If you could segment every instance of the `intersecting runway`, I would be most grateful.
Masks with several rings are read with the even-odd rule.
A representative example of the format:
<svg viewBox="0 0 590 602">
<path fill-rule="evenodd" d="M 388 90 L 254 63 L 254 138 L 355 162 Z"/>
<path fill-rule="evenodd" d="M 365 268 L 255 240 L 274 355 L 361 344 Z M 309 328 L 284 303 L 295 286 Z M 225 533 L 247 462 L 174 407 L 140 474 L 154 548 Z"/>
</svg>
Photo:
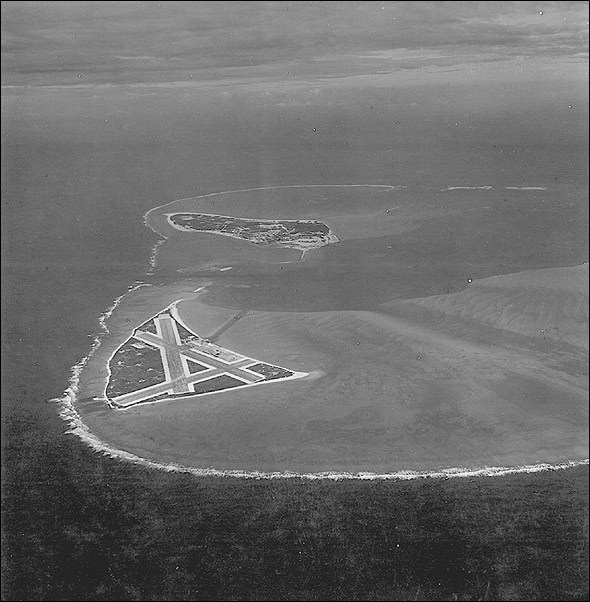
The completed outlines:
<svg viewBox="0 0 590 602">
<path fill-rule="evenodd" d="M 160 351 L 166 381 L 109 399 L 116 407 L 124 408 L 162 396 L 187 396 L 199 394 L 195 392 L 195 384 L 225 376 L 225 386 L 214 387 L 217 391 L 230 387 L 249 385 L 268 380 L 264 375 L 248 369 L 261 363 L 260 361 L 229 351 L 202 339 L 195 335 L 194 340 L 182 341 L 177 322 L 169 312 L 165 312 L 152 319 L 157 333 L 139 329 L 134 332 L 132 338 Z M 298 373 L 284 371 L 291 377 Z"/>
</svg>

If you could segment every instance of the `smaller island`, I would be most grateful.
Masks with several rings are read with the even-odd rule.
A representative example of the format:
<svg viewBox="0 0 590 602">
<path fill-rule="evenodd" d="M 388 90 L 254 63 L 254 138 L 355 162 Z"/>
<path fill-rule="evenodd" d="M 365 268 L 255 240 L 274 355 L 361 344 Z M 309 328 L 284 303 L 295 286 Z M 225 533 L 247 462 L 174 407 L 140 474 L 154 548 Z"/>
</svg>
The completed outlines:
<svg viewBox="0 0 590 602">
<path fill-rule="evenodd" d="M 254 219 L 199 213 L 171 213 L 166 215 L 169 224 L 177 230 L 194 232 L 213 233 L 245 240 L 260 245 L 274 245 L 306 251 L 340 241 L 331 231 L 327 225 L 317 220 L 270 220 Z"/>
</svg>

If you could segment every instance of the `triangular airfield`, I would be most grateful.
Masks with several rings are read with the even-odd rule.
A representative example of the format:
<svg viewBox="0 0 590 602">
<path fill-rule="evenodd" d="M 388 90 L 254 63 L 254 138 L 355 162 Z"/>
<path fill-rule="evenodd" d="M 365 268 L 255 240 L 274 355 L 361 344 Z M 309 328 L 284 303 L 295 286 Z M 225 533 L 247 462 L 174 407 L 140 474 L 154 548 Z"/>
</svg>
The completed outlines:
<svg viewBox="0 0 590 602">
<path fill-rule="evenodd" d="M 110 377 L 105 391 L 111 407 L 123 409 L 143 404 L 216 393 L 230 389 L 303 377 L 305 374 L 260 361 L 229 350 L 201 337 L 179 321 L 168 308 L 137 328 L 132 335 L 112 356 L 109 363 Z"/>
</svg>

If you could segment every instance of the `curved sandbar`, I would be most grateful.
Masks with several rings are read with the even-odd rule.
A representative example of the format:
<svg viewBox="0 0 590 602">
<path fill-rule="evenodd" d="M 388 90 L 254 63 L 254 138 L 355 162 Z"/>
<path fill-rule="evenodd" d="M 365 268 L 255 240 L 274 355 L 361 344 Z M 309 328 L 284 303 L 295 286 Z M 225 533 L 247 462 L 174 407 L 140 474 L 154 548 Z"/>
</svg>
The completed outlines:
<svg viewBox="0 0 590 602">
<path fill-rule="evenodd" d="M 490 467 L 564 466 L 587 458 L 587 347 L 581 347 L 581 332 L 587 321 L 587 268 L 552 267 L 582 263 L 583 249 L 573 254 L 577 235 L 557 194 L 530 190 L 517 208 L 486 190 L 486 203 L 474 203 L 478 191 L 456 191 L 442 208 L 439 197 L 381 188 L 312 188 L 207 195 L 154 209 L 145 220 L 166 240 L 160 245 L 158 258 L 165 276 L 179 268 L 208 265 L 235 266 L 228 276 L 206 273 L 185 282 L 141 288 L 125 298 L 108 323 L 111 334 L 83 369 L 76 406 L 93 435 L 113 448 L 160 464 L 190 466 L 196 470 L 239 471 L 243 474 L 377 473 L 381 475 L 440 470 L 461 466 L 485 475 Z M 190 329 L 234 352 L 310 375 L 264 387 L 239 387 L 209 395 L 134 406 L 123 412 L 112 412 L 93 398 L 103 392 L 107 351 L 114 351 L 142 324 L 180 298 L 194 298 L 177 304 L 180 318 Z M 185 233 L 173 227 L 164 215 L 172 212 L 283 219 L 322 220 L 337 231 L 341 243 L 319 249 L 310 261 L 282 267 L 281 261 L 291 250 L 228 236 L 207 236 L 206 232 Z M 552 240 L 567 241 L 546 251 L 539 227 Z M 203 284 L 208 288 L 195 300 L 195 289 Z M 544 217 L 532 225 L 531 213 Z"/>
<path fill-rule="evenodd" d="M 309 376 L 295 380 L 287 379 L 267 387 L 239 387 L 218 393 L 130 407 L 125 412 L 97 411 L 95 402 L 76 404 L 92 432 L 112 446 L 154 461 L 223 470 L 321 472 L 375 471 L 383 474 L 406 470 L 428 471 L 452 467 L 521 466 L 542 463 L 560 463 L 586 458 L 587 383 L 583 374 L 586 353 L 567 324 L 584 325 L 582 287 L 588 269 L 581 268 L 518 274 L 518 279 L 535 287 L 521 298 L 510 289 L 517 276 L 473 282 L 473 294 L 388 303 L 381 311 L 277 312 L 250 311 L 225 330 L 236 310 L 203 304 L 205 294 L 177 303 L 178 316 L 188 328 L 208 336 L 219 331 L 218 346 Z M 536 332 L 558 326 L 564 338 L 538 341 L 525 331 L 528 325 L 506 320 L 500 308 L 505 304 L 517 307 L 524 302 L 529 315 L 534 306 L 533 289 L 540 304 Z M 108 327 L 114 332 L 126 325 L 125 317 L 162 293 L 156 287 L 137 290 L 115 313 Z M 560 287 L 557 302 L 565 314 L 547 313 L 545 278 Z M 89 388 L 86 381 L 80 395 L 90 399 L 103 389 Z M 85 381 L 103 363 L 91 361 L 86 369 Z M 460 315 L 441 318 L 442 311 Z M 491 293 L 483 299 L 487 287 Z"/>
</svg>

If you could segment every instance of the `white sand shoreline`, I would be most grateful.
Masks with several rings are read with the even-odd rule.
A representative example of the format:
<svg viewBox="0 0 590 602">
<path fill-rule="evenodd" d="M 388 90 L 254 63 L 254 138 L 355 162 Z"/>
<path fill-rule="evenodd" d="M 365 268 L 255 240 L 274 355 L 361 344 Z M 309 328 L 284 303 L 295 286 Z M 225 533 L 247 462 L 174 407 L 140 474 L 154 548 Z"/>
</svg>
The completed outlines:
<svg viewBox="0 0 590 602">
<path fill-rule="evenodd" d="M 309 243 L 305 243 L 294 241 L 275 241 L 264 243 L 264 246 L 273 246 L 300 250 L 302 253 L 300 260 L 303 260 L 306 251 L 314 249 L 318 249 L 328 245 L 340 242 L 340 240 L 333 232 L 329 225 L 318 220 L 312 219 L 267 219 L 247 218 L 214 214 L 203 213 L 201 212 L 195 213 L 190 212 L 181 212 L 165 213 L 168 224 L 173 228 L 181 232 L 188 233 L 214 234 L 224 236 L 257 244 L 261 244 L 247 237 L 239 236 L 233 233 L 227 232 L 220 230 L 201 230 L 195 229 L 189 226 L 182 226 L 173 222 L 171 218 L 176 215 L 193 215 L 231 219 L 256 223 L 277 224 L 284 222 L 290 222 L 320 224 L 328 228 L 328 233 L 324 235 L 328 240 Z"/>
<path fill-rule="evenodd" d="M 509 467 L 504 466 L 466 467 L 445 468 L 431 471 L 419 471 L 405 470 L 388 473 L 377 473 L 365 471 L 355 473 L 334 471 L 313 472 L 277 471 L 272 472 L 240 469 L 226 470 L 211 468 L 199 468 L 173 463 L 163 463 L 140 457 L 130 452 L 112 447 L 96 437 L 85 424 L 73 406 L 75 399 L 75 383 L 72 387 L 66 391 L 63 398 L 57 400 L 61 407 L 59 414 L 62 419 L 68 423 L 69 428 L 65 433 L 77 436 L 94 451 L 108 457 L 140 466 L 168 472 L 191 474 L 196 477 L 225 477 L 246 479 L 273 480 L 298 479 L 311 481 L 320 480 L 343 481 L 349 480 L 372 481 L 380 480 L 403 481 L 422 479 L 440 479 L 508 476 L 518 474 L 530 474 L 549 471 L 555 471 L 589 465 L 589 459 L 562 462 L 554 464 L 542 463 Z"/>
<path fill-rule="evenodd" d="M 572 460 L 555 463 L 541 463 L 510 466 L 469 466 L 441 468 L 430 470 L 400 470 L 389 472 L 375 472 L 367 471 L 351 472 L 341 471 L 299 472 L 286 469 L 282 471 L 264 471 L 258 470 L 202 468 L 173 463 L 160 462 L 141 457 L 125 450 L 116 448 L 101 440 L 90 431 L 75 407 L 81 373 L 90 358 L 101 344 L 101 338 L 109 332 L 105 322 L 128 294 L 140 287 L 151 285 L 143 283 L 133 287 L 115 300 L 111 307 L 104 312 L 98 319 L 102 332 L 95 337 L 89 353 L 71 368 L 71 375 L 68 381 L 69 385 L 60 398 L 53 399 L 59 406 L 59 416 L 69 425 L 65 433 L 74 435 L 96 452 L 114 459 L 158 470 L 191 474 L 198 477 L 212 476 L 251 479 L 289 479 L 342 481 L 343 480 L 358 480 L 367 481 L 384 480 L 403 481 L 419 479 L 436 479 L 490 477 L 561 470 L 589 465 L 589 459 Z M 401 186 L 358 184 L 347 185 L 305 185 L 277 186 L 218 192 L 175 200 L 150 210 L 144 216 L 144 224 L 161 237 L 153 248 L 150 263 L 152 274 L 157 262 L 157 250 L 167 237 L 156 231 L 148 222 L 149 215 L 181 200 L 195 200 L 223 194 L 261 190 L 290 188 L 333 187 L 374 187 L 392 190 L 407 187 Z M 494 187 L 450 187 L 446 190 L 478 188 L 490 189 Z M 536 187 L 523 187 L 522 190 L 543 190 Z M 520 189 L 517 187 L 503 187 L 507 189 Z M 174 305 L 184 299 L 177 299 Z M 197 289 L 196 294 L 203 289 Z"/>
<path fill-rule="evenodd" d="M 283 185 L 262 187 L 230 190 L 228 191 L 221 191 L 173 200 L 151 209 L 144 214 L 143 219 L 143 223 L 159 235 L 163 236 L 150 226 L 148 220 L 150 214 L 161 210 L 175 203 L 182 201 L 198 200 L 220 195 L 240 193 L 241 192 L 251 192 L 269 190 L 307 188 L 354 188 L 359 187 L 382 188 L 386 190 L 390 190 L 407 189 L 406 185 L 387 185 L 365 184 L 301 184 L 299 185 Z"/>
<path fill-rule="evenodd" d="M 344 481 L 349 480 L 372 481 L 380 480 L 403 481 L 422 479 L 438 479 L 461 478 L 492 477 L 535 473 L 568 469 L 590 464 L 590 459 L 572 460 L 555 463 L 541 463 L 510 466 L 468 466 L 441 468 L 430 470 L 398 470 L 390 472 L 380 472 L 362 471 L 356 472 L 338 471 L 300 472 L 286 469 L 282 471 L 267 471 L 257 470 L 202 468 L 175 463 L 160 462 L 142 457 L 125 450 L 114 447 L 101 440 L 90 431 L 75 407 L 80 375 L 89 359 L 101 344 L 101 337 L 109 332 L 104 322 L 128 294 L 141 287 L 150 285 L 140 284 L 118 298 L 112 306 L 102 314 L 99 320 L 105 331 L 97 336 L 89 354 L 72 367 L 68 386 L 61 397 L 50 400 L 59 404 L 59 415 L 69 427 L 64 433 L 76 436 L 94 451 L 110 458 L 157 470 L 190 474 L 197 477 L 224 477 L 248 479 L 281 480 L 287 479 Z M 194 291 L 196 295 L 175 300 L 170 306 L 174 306 L 183 300 L 192 299 L 202 294 L 203 286 Z M 307 378 L 314 378 L 318 375 L 310 373 Z"/>
<path fill-rule="evenodd" d="M 154 319 L 161 313 L 168 311 L 179 324 L 196 336 L 200 337 L 181 317 L 177 307 L 180 302 L 194 299 L 201 295 L 207 286 L 202 286 L 194 291 L 195 295 L 178 299 L 174 301 L 144 321 L 147 322 Z M 159 403 L 169 403 L 172 399 L 161 399 L 149 401 L 142 401 L 126 406 L 111 404 L 106 392 L 111 374 L 109 366 L 113 358 L 119 350 L 120 346 L 113 351 L 107 360 L 106 365 L 108 376 L 105 383 L 102 397 L 97 398 L 108 404 L 111 409 L 122 411 L 142 405 L 149 405 Z M 240 389 L 266 384 L 276 383 L 305 378 L 311 375 L 309 373 L 296 371 L 280 366 L 276 366 L 288 371 L 291 375 L 278 378 L 250 383 L 244 382 Z M 217 390 L 198 394 L 198 398 L 224 392 L 226 390 Z M 239 354 L 245 360 L 249 360 L 254 363 L 260 363 L 260 360 L 245 355 Z M 176 399 L 184 399 L 196 396 L 196 393 L 189 393 L 185 396 L 179 395 Z M 163 362 L 164 369 L 167 381 L 171 378 L 165 362 Z M 256 376 L 260 376 L 257 373 L 248 371 L 248 365 L 242 369 Z M 203 372 L 204 376 L 202 380 L 208 380 L 209 377 Z M 240 378 L 235 375 L 230 375 L 238 379 Z M 130 341 L 130 337 L 125 342 Z"/>
</svg>

